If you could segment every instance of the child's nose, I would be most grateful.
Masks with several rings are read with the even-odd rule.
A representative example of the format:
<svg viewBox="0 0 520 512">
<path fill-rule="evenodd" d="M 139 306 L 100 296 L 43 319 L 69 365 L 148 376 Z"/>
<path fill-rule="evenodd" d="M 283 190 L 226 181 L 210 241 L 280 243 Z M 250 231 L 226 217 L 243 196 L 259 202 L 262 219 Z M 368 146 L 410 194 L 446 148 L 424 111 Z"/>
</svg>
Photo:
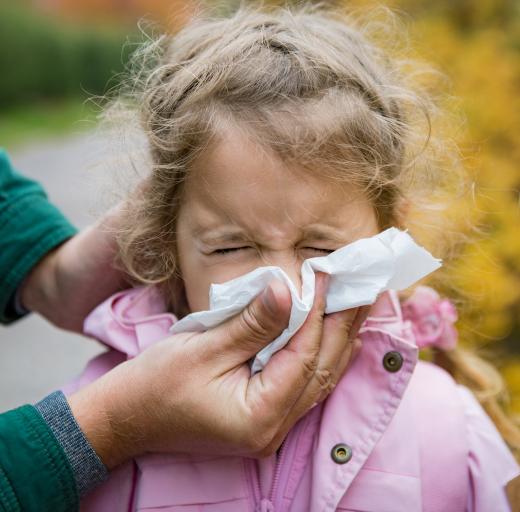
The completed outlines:
<svg viewBox="0 0 520 512">
<path fill-rule="evenodd" d="M 297 266 L 293 265 L 284 267 L 281 267 L 291 280 L 293 283 L 298 293 L 298 295 L 301 299 L 302 294 L 302 290 L 301 267 L 301 262 Z"/>
<path fill-rule="evenodd" d="M 276 255 L 266 259 L 266 265 L 273 266 L 277 266 L 281 268 L 287 275 L 294 285 L 297 291 L 300 298 L 301 298 L 301 291 L 302 286 L 301 275 L 301 270 L 302 262 L 300 259 L 293 256 L 281 255 Z"/>
</svg>

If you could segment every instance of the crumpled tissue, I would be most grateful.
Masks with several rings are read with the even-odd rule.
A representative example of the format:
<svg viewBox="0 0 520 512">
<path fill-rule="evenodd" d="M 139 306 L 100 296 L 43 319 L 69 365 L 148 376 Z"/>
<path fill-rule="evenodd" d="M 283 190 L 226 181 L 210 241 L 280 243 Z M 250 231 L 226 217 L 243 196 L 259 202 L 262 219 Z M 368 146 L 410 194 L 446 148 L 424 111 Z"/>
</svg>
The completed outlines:
<svg viewBox="0 0 520 512">
<path fill-rule="evenodd" d="M 303 324 L 312 306 L 315 292 L 315 271 L 321 271 L 330 275 L 325 310 L 327 314 L 360 306 L 373 304 L 380 293 L 390 289 L 398 291 L 405 289 L 441 266 L 441 260 L 433 257 L 427 250 L 417 244 L 407 232 L 392 227 L 372 237 L 357 240 L 325 256 L 308 259 L 303 262 L 301 270 L 302 284 L 301 295 L 285 272 L 277 266 L 260 267 L 244 275 L 221 284 L 212 284 L 209 292 L 210 310 L 189 314 L 172 326 L 171 333 L 204 331 L 220 324 L 241 311 L 274 279 L 282 280 L 289 288 L 292 298 L 292 306 L 288 327 L 271 343 L 263 348 L 254 358 L 251 369 L 253 374 L 263 369 L 273 354 L 285 346 L 293 335 Z"/>
</svg>

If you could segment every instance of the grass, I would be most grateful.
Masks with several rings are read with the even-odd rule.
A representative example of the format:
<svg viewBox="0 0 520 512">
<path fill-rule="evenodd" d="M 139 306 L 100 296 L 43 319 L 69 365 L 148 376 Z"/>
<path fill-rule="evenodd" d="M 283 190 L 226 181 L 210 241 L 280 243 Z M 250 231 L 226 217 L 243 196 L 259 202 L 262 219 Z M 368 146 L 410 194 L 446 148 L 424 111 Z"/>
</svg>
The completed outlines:
<svg viewBox="0 0 520 512">
<path fill-rule="evenodd" d="M 41 102 L 24 106 L 20 106 L 0 112 L 0 146 L 9 151 L 19 146 L 35 141 L 79 133 L 93 128 L 96 123 L 96 108 L 92 103 L 82 98 L 73 98 L 64 100 Z"/>
</svg>

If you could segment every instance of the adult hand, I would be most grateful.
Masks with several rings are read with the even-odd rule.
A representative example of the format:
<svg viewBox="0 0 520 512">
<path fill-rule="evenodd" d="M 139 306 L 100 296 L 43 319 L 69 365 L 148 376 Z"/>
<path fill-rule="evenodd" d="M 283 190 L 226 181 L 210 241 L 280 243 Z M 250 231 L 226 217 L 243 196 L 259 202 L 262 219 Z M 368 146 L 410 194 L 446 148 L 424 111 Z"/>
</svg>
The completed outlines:
<svg viewBox="0 0 520 512">
<path fill-rule="evenodd" d="M 128 287 L 123 273 L 114 266 L 117 249 L 114 233 L 118 222 L 119 206 L 111 211 L 97 223 L 89 227 L 48 253 L 32 270 L 22 284 L 20 291 L 21 301 L 24 307 L 40 314 L 57 326 L 72 331 L 81 332 L 85 317 L 94 307 L 120 289 Z"/>
<path fill-rule="evenodd" d="M 367 314 L 367 308 L 358 308 L 324 316 L 327 275 L 317 273 L 315 302 L 306 322 L 285 347 L 273 356 L 263 371 L 251 377 L 247 361 L 282 332 L 288 322 L 291 305 L 290 293 L 283 283 L 275 281 L 241 313 L 223 324 L 203 333 L 183 333 L 174 335 L 152 346 L 137 357 L 118 366 L 93 383 L 70 397 L 69 402 L 75 417 L 96 451 L 109 469 L 132 457 L 149 451 L 230 454 L 259 457 L 274 453 L 291 427 L 314 403 L 326 397 L 344 372 L 352 358 L 356 332 Z"/>
</svg>

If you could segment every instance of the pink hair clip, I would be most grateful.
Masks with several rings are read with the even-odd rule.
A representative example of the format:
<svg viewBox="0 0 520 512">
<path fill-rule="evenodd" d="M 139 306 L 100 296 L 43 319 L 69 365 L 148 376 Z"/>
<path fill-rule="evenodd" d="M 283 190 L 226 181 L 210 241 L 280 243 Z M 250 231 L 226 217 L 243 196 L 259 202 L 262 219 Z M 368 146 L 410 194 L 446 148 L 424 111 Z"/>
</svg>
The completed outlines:
<svg viewBox="0 0 520 512">
<path fill-rule="evenodd" d="M 418 286 L 410 298 L 403 302 L 402 306 L 403 318 L 411 322 L 417 345 L 420 349 L 433 346 L 445 350 L 450 350 L 455 348 L 458 338 L 458 333 L 454 325 L 458 317 L 456 309 L 452 302 L 447 299 L 441 299 L 438 293 L 430 287 L 422 286 Z"/>
</svg>

